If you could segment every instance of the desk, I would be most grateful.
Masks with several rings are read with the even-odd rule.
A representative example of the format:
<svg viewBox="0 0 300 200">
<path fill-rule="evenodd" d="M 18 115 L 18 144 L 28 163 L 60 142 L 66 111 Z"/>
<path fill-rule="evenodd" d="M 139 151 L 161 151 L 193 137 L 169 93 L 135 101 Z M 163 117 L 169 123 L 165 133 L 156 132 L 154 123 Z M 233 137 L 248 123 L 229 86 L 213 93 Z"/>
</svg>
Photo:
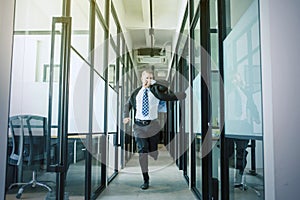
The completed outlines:
<svg viewBox="0 0 300 200">
<path fill-rule="evenodd" d="M 241 134 L 225 134 L 225 138 L 232 139 L 240 139 L 249 140 L 250 142 L 251 143 L 247 146 L 251 148 L 251 168 L 249 172 L 253 175 L 256 175 L 256 140 L 262 141 L 263 140 L 263 136 L 260 134 L 245 135 Z M 220 133 L 218 129 L 213 129 L 212 132 L 212 140 L 213 144 L 212 147 L 213 147 L 218 144 L 218 142 L 220 138 Z M 218 157 L 219 153 L 218 151 L 214 150 L 214 148 L 212 149 L 213 157 L 214 158 Z M 196 134 L 196 139 L 199 140 L 203 139 L 202 138 L 201 132 Z M 218 174 L 218 167 L 214 167 L 213 170 L 213 174 Z M 218 166 L 218 160 L 214 159 L 213 160 L 213 166 Z"/>
<path fill-rule="evenodd" d="M 240 139 L 255 140 L 263 140 L 263 136 L 260 134 L 247 135 L 243 134 L 234 134 L 226 133 L 225 136 L 225 138 Z"/>
<path fill-rule="evenodd" d="M 84 159 L 84 154 L 83 149 L 84 151 L 85 147 L 80 137 L 75 137 L 71 136 L 73 137 L 68 138 L 68 155 L 67 153 L 68 161 L 68 165 L 72 164 L 70 163 L 75 163 L 79 161 Z M 57 138 L 51 138 L 51 151 L 50 149 L 51 164 L 53 164 L 57 162 L 58 154 L 57 156 L 58 150 L 58 143 Z"/>
<path fill-rule="evenodd" d="M 250 144 L 247 145 L 251 148 L 251 170 L 250 168 L 249 172 L 251 175 L 255 175 L 257 174 L 256 171 L 256 140 L 262 141 L 263 140 L 263 136 L 260 134 L 253 134 L 249 135 L 243 134 L 232 134 L 228 133 L 230 134 L 225 134 L 225 138 L 232 139 L 239 139 L 250 140 Z"/>
<path fill-rule="evenodd" d="M 74 136 L 70 136 L 69 138 L 68 136 L 68 150 L 70 158 L 74 164 L 78 161 L 83 160 L 84 158 L 84 152 L 85 146 L 82 140 L 83 140 L 83 138 L 79 136 L 78 137 Z M 84 138 L 85 140 L 85 137 Z"/>
</svg>

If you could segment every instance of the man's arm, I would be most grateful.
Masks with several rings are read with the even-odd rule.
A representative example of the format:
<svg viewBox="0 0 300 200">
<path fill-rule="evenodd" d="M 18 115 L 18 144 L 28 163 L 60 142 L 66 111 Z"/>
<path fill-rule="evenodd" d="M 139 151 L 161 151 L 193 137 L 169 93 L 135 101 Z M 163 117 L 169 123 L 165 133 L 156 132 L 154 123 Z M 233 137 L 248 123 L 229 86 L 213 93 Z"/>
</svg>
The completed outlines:
<svg viewBox="0 0 300 200">
<path fill-rule="evenodd" d="M 129 98 L 125 104 L 124 106 L 123 117 L 124 118 L 128 118 L 129 117 L 129 113 L 132 107 L 131 99 Z"/>
<path fill-rule="evenodd" d="M 161 81 L 156 81 L 155 85 L 154 83 L 151 89 L 153 94 L 159 99 L 165 101 L 172 101 L 181 100 L 185 98 L 186 96 L 185 92 L 177 92 L 175 93 L 170 90 L 168 90 L 167 83 L 168 82 L 163 82 L 163 84 L 161 84 Z"/>
<path fill-rule="evenodd" d="M 130 116 L 129 115 L 130 111 L 134 106 L 135 108 L 135 99 L 138 92 L 141 88 L 142 87 L 140 87 L 136 89 L 131 95 L 127 101 L 124 106 L 123 117 L 123 123 L 127 124 L 130 120 Z"/>
<path fill-rule="evenodd" d="M 123 119 L 123 123 L 126 124 L 129 122 L 130 122 L 130 120 L 129 113 L 132 107 L 132 105 L 130 99 L 130 97 L 124 106 Z"/>
</svg>

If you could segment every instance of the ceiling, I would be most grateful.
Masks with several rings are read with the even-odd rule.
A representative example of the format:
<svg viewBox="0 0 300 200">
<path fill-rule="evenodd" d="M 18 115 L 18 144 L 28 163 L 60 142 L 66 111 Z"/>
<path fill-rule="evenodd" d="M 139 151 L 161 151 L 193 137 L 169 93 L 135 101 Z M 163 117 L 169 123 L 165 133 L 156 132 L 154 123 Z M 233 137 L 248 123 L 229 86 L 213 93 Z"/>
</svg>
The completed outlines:
<svg viewBox="0 0 300 200">
<path fill-rule="evenodd" d="M 127 42 L 133 51 L 133 58 L 138 72 L 142 71 L 145 68 L 150 67 L 154 68 L 155 74 L 160 76 L 161 79 L 165 79 L 167 76 L 169 64 L 171 56 L 171 52 L 174 47 L 173 41 L 178 37 L 177 33 L 180 27 L 185 8 L 186 2 L 185 0 L 115 0 L 114 2 L 120 22 L 125 30 L 128 38 Z M 141 56 L 138 50 L 142 48 L 150 48 L 148 49 L 156 48 L 161 49 L 161 54 L 154 56 L 150 54 L 146 55 L 144 50 Z M 153 34 L 150 34 L 150 29 L 153 28 Z M 165 57 L 165 59 L 157 59 L 157 57 Z M 151 3 L 152 5 L 152 13 L 150 7 Z"/>
</svg>

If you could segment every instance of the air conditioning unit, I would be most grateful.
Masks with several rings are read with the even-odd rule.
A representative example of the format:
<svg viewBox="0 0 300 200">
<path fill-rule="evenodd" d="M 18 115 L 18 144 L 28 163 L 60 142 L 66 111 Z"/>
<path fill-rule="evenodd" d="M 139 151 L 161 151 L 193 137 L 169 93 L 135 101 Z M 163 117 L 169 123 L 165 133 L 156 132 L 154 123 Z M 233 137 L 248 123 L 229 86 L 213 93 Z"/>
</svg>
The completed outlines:
<svg viewBox="0 0 300 200">
<path fill-rule="evenodd" d="M 136 61 L 137 63 L 142 64 L 165 64 L 167 63 L 167 59 L 165 51 L 164 51 L 160 48 L 140 48 L 135 51 Z"/>
<path fill-rule="evenodd" d="M 158 64 L 165 64 L 167 60 L 166 56 L 139 56 L 138 54 L 136 61 L 137 59 L 137 63 L 143 63 Z"/>
</svg>

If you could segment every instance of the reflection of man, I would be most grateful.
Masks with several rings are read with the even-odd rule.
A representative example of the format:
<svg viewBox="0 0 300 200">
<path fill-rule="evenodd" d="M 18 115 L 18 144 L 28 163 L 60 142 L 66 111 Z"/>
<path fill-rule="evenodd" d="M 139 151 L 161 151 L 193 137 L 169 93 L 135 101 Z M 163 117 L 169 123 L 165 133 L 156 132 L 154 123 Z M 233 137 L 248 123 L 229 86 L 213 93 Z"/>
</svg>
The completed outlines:
<svg viewBox="0 0 300 200">
<path fill-rule="evenodd" d="M 234 102 L 232 105 L 231 103 L 228 109 L 229 113 L 227 117 L 228 119 L 226 126 L 227 132 L 247 135 L 251 135 L 253 132 L 253 122 L 260 123 L 259 113 L 253 99 L 252 93 L 249 87 L 246 86 L 239 73 L 236 73 L 233 77 L 231 84 L 231 89 L 229 97 L 228 102 Z M 249 139 L 233 138 L 235 139 L 225 139 L 228 146 L 228 151 L 229 157 L 233 158 L 234 148 L 234 143 L 236 150 L 235 167 L 237 170 L 235 182 L 236 185 L 240 185 L 242 181 L 242 175 L 244 174 L 244 170 L 247 164 L 247 155 L 248 153 L 246 149 L 248 147 Z"/>
<path fill-rule="evenodd" d="M 158 117 L 158 108 L 160 100 L 167 101 L 172 101 L 182 99 L 186 97 L 185 93 L 171 93 L 166 86 L 159 83 L 153 80 L 153 73 L 150 71 L 144 71 L 141 78 L 142 82 L 142 86 L 138 88 L 133 92 L 125 105 L 124 110 L 124 117 L 123 121 L 126 125 L 130 120 L 129 116 L 129 112 L 133 107 L 135 116 L 134 125 L 134 130 L 135 138 L 139 155 L 139 160 L 143 176 L 144 182 L 141 186 L 142 189 L 147 189 L 149 186 L 148 161 L 148 154 L 156 160 L 158 156 L 157 146 L 159 141 L 159 137 L 160 125 L 157 119 Z"/>
</svg>

